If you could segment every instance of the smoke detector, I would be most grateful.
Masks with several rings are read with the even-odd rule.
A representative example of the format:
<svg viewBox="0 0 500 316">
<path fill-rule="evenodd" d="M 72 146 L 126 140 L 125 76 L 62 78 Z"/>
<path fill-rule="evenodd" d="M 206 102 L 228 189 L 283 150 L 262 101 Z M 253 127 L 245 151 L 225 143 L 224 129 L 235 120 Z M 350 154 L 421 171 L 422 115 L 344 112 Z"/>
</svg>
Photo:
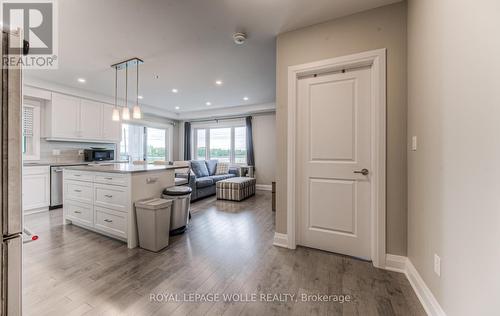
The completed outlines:
<svg viewBox="0 0 500 316">
<path fill-rule="evenodd" d="M 235 44 L 240 45 L 244 44 L 247 38 L 247 35 L 244 33 L 242 32 L 238 32 L 233 34 L 233 39 L 235 43 Z"/>
</svg>

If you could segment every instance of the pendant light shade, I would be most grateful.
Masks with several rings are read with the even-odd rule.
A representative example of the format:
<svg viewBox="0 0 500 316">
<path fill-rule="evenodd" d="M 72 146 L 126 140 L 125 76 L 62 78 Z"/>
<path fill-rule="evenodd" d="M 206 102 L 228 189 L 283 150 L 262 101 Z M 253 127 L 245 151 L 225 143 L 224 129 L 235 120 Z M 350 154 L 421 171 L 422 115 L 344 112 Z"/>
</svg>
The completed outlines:
<svg viewBox="0 0 500 316">
<path fill-rule="evenodd" d="M 113 108 L 112 116 L 112 120 L 115 121 L 120 121 L 120 115 L 119 110 L 116 106 L 115 108 Z"/>
<path fill-rule="evenodd" d="M 125 106 L 122 110 L 122 119 L 125 120 L 130 120 L 130 111 L 128 107 L 129 106 Z"/>
<path fill-rule="evenodd" d="M 139 105 L 135 105 L 133 108 L 133 118 L 136 119 L 141 119 L 142 117 L 142 115 L 141 110 Z"/>
</svg>

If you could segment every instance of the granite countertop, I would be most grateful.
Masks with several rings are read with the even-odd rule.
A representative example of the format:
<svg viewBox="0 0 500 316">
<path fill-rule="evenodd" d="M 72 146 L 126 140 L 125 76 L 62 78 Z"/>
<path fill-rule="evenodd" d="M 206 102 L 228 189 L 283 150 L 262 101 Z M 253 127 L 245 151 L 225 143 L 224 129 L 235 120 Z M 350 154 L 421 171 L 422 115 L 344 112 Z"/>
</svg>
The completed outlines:
<svg viewBox="0 0 500 316">
<path fill-rule="evenodd" d="M 130 173 L 145 172 L 167 170 L 180 169 L 185 168 L 184 166 L 162 165 L 144 164 L 146 165 L 137 165 L 121 163 L 113 163 L 109 164 L 98 165 L 100 164 L 92 165 L 69 166 L 64 169 L 83 171 L 94 172 L 126 173 Z"/>
</svg>

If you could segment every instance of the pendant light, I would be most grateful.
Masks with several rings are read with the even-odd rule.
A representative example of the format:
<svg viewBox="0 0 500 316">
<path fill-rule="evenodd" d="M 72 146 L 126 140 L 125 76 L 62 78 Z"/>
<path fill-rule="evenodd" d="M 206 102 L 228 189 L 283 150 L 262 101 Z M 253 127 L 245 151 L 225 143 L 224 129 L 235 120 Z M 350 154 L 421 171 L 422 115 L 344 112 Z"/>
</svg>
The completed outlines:
<svg viewBox="0 0 500 316">
<path fill-rule="evenodd" d="M 125 82 L 125 105 L 123 109 L 122 110 L 122 119 L 126 121 L 130 120 L 130 111 L 128 105 L 128 64 L 126 64 L 125 67 L 125 77 L 126 75 Z"/>
<path fill-rule="evenodd" d="M 136 119 L 141 119 L 142 117 L 141 108 L 140 110 L 139 101 L 139 63 L 137 63 L 136 68 L 136 102 L 133 108 L 133 118 Z"/>
<path fill-rule="evenodd" d="M 115 96 L 114 105 L 112 113 L 112 120 L 115 121 L 120 121 L 120 115 L 119 110 L 117 104 L 117 80 L 118 70 L 119 69 L 115 68 Z"/>
<path fill-rule="evenodd" d="M 139 65 L 145 62 L 142 59 L 136 57 L 111 65 L 111 67 L 115 69 L 115 102 L 114 107 L 112 113 L 112 120 L 115 121 L 121 121 L 119 120 L 127 121 L 131 119 L 142 119 L 142 112 L 139 103 Z M 133 107 L 132 114 L 128 102 L 128 68 L 133 66 L 137 67 L 136 78 L 136 100 Z M 125 69 L 125 102 L 122 108 L 118 104 L 118 71 Z"/>
</svg>

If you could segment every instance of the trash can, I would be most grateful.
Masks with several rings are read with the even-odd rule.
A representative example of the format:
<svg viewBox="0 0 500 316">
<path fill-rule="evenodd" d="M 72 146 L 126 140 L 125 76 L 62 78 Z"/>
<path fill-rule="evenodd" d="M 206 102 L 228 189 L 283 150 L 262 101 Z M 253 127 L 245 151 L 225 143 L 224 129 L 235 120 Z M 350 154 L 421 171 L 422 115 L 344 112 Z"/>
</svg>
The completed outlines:
<svg viewBox="0 0 500 316">
<path fill-rule="evenodd" d="M 171 212 L 172 200 L 157 198 L 149 198 L 151 199 L 142 200 L 135 202 L 140 247 L 152 251 L 157 252 L 169 245 L 169 232 Z"/>
<path fill-rule="evenodd" d="M 192 190 L 189 186 L 174 186 L 165 189 L 162 194 L 162 198 L 172 200 L 172 207 L 170 223 L 170 235 L 175 235 L 180 234 L 184 232 L 187 226 L 189 219 L 190 202 L 190 198 Z"/>
</svg>

